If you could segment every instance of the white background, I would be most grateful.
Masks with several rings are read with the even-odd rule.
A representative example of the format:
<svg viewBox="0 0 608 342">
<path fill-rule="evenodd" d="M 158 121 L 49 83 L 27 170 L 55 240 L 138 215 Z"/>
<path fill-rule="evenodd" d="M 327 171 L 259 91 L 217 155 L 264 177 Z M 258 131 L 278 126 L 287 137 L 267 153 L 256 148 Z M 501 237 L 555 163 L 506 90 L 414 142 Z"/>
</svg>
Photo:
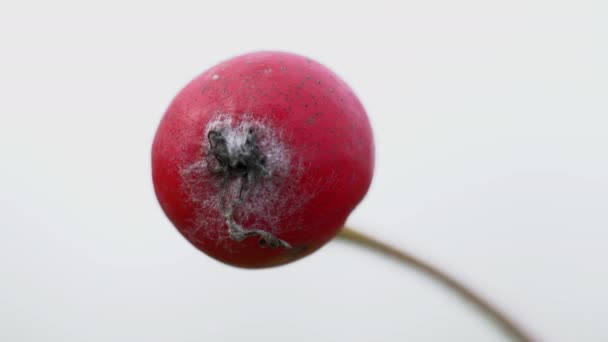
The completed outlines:
<svg viewBox="0 0 608 342">
<path fill-rule="evenodd" d="M 417 273 L 354 247 L 334 242 L 308 258 L 287 266 L 263 271 L 238 270 L 213 261 L 190 246 L 169 223 L 157 205 L 150 177 L 150 148 L 155 129 L 169 101 L 186 82 L 213 64 L 237 54 L 262 49 L 280 49 L 308 55 L 335 70 L 356 90 L 370 115 L 377 142 L 376 174 L 371 191 L 349 220 L 351 225 L 414 252 L 444 268 L 497 303 L 543 341 L 608 341 L 608 7 L 607 1 L 487 1 L 461 0 L 338 2 L 325 1 L 161 2 L 108 1 L 95 3 L 59 1 L 3 1 L 0 10 L 0 341 L 503 341 L 494 326 L 450 292 Z"/>
</svg>

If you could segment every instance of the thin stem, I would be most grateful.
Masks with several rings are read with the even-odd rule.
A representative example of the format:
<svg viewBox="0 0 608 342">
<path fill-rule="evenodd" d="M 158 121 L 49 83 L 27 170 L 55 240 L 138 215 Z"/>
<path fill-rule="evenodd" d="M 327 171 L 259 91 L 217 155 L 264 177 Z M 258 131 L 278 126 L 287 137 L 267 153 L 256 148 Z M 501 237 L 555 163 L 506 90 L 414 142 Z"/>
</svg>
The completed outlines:
<svg viewBox="0 0 608 342">
<path fill-rule="evenodd" d="M 479 309 L 483 313 L 491 319 L 503 330 L 503 332 L 516 341 L 527 342 L 531 342 L 535 340 L 520 327 L 494 306 L 470 289 L 444 272 L 412 255 L 363 234 L 345 226 L 337 236 L 344 240 L 370 249 L 374 251 L 396 259 L 407 266 L 411 266 L 433 278 L 454 291 Z"/>
</svg>

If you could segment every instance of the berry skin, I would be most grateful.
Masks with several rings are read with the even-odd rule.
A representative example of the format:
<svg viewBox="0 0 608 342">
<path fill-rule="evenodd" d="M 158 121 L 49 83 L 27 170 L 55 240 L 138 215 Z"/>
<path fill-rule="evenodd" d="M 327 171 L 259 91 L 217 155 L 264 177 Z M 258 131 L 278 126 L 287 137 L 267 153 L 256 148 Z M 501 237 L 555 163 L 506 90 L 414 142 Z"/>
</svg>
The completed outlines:
<svg viewBox="0 0 608 342">
<path fill-rule="evenodd" d="M 160 123 L 152 147 L 152 173 L 156 195 L 163 210 L 181 234 L 200 250 L 219 261 L 239 267 L 256 268 L 280 265 L 298 259 L 315 251 L 335 236 L 351 212 L 366 194 L 372 179 L 374 164 L 374 144 L 370 124 L 364 108 L 348 85 L 323 65 L 304 57 L 284 52 L 256 52 L 229 59 L 209 69 L 189 83 L 173 100 Z"/>
</svg>

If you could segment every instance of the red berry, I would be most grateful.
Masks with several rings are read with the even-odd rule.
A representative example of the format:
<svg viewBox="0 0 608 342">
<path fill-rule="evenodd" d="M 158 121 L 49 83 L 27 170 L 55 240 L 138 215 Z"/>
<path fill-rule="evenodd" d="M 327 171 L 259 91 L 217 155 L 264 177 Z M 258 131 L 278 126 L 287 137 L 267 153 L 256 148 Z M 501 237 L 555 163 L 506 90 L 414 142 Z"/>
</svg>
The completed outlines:
<svg viewBox="0 0 608 342">
<path fill-rule="evenodd" d="M 366 194 L 372 178 L 374 163 L 374 146 L 371 128 L 363 106 L 346 83 L 321 64 L 301 56 L 280 52 L 257 52 L 236 57 L 214 66 L 190 82 L 173 100 L 159 125 L 152 148 L 152 171 L 156 195 L 165 213 L 181 233 L 195 246 L 213 258 L 232 265 L 252 268 L 279 265 L 298 259 L 318 249 L 338 232 L 350 213 Z"/>
</svg>

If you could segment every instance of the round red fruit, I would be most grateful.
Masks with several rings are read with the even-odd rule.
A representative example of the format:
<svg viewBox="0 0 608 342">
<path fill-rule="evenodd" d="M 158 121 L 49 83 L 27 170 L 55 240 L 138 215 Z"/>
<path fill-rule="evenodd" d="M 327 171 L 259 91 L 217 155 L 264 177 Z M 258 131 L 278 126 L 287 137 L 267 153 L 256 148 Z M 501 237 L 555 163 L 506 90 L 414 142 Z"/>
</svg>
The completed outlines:
<svg viewBox="0 0 608 342">
<path fill-rule="evenodd" d="M 152 173 L 156 194 L 162 208 L 175 227 L 196 247 L 213 258 L 231 265 L 253 268 L 275 266 L 295 260 L 313 252 L 335 236 L 351 212 L 367 193 L 373 175 L 374 151 L 372 131 L 364 108 L 349 86 L 326 67 L 308 58 L 284 52 L 257 52 L 232 58 L 213 67 L 196 78 L 180 91 L 168 108 L 157 130 L 152 149 Z"/>
</svg>

